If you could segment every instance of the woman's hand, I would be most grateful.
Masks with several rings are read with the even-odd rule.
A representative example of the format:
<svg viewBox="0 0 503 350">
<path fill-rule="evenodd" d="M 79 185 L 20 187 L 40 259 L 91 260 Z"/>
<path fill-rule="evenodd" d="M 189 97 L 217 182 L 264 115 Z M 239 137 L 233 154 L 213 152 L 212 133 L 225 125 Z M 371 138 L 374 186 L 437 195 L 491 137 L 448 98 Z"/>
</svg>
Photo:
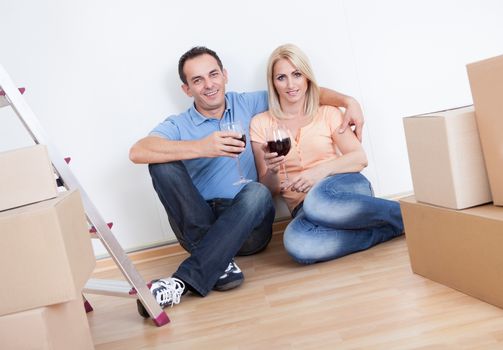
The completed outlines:
<svg viewBox="0 0 503 350">
<path fill-rule="evenodd" d="M 314 183 L 314 182 L 308 179 L 301 176 L 298 177 L 292 181 L 288 187 L 283 190 L 285 190 L 289 189 L 292 191 L 297 192 L 301 192 L 306 193 L 313 187 Z"/>
<path fill-rule="evenodd" d="M 280 193 L 280 180 L 278 174 L 280 169 L 280 165 L 282 160 L 281 157 L 277 157 L 277 153 L 270 153 L 267 148 L 267 144 L 254 141 L 251 141 L 252 148 L 258 175 L 260 183 L 264 184 L 270 191 L 272 195 L 276 195 Z"/>
<path fill-rule="evenodd" d="M 264 161 L 266 166 L 269 171 L 275 174 L 276 174 L 280 171 L 280 167 L 283 162 L 285 158 L 284 156 L 280 156 L 275 152 L 270 153 L 268 149 L 267 144 L 263 144 L 261 148 L 264 153 Z"/>
<path fill-rule="evenodd" d="M 290 189 L 291 191 L 307 193 L 314 185 L 324 177 L 322 173 L 318 171 L 314 168 L 315 169 L 310 169 L 302 172 L 299 176 L 291 180 L 290 184 L 283 190 Z"/>
</svg>

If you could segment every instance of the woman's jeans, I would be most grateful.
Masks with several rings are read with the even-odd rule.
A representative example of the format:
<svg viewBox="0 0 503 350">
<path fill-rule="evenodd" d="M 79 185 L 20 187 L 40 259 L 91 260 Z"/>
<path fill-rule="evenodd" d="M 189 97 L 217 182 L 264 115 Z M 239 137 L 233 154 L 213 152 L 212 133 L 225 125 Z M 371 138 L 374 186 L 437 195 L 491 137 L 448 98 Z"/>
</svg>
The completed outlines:
<svg viewBox="0 0 503 350">
<path fill-rule="evenodd" d="M 182 280 L 189 285 L 189 289 L 203 296 L 207 295 L 218 279 L 224 272 L 231 260 L 237 255 L 247 255 L 256 253 L 264 249 L 272 238 L 272 225 L 275 215 L 275 211 L 270 192 L 266 187 L 256 182 L 246 184 L 233 199 L 215 199 L 211 201 L 205 201 L 194 185 L 185 167 L 181 161 L 166 163 L 150 164 L 149 169 L 155 189 L 166 211 L 173 230 L 182 247 L 190 253 L 189 257 L 183 261 L 173 276 Z M 230 180 L 228 186 L 233 186 Z"/>
<path fill-rule="evenodd" d="M 389 240 L 404 233 L 404 228 L 400 208 L 397 202 L 374 197 L 370 182 L 361 173 L 345 173 L 330 176 L 322 180 L 309 191 L 301 207 L 286 229 L 284 235 L 284 244 L 286 249 L 295 261 L 304 264 L 309 264 L 338 258 L 359 251 L 367 249 L 375 245 Z"/>
</svg>

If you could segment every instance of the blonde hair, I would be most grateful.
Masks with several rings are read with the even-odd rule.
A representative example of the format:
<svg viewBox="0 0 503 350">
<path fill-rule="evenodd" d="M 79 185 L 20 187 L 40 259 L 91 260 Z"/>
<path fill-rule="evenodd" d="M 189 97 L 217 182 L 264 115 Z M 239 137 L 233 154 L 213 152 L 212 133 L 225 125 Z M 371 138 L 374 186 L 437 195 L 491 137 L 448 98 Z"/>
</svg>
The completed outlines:
<svg viewBox="0 0 503 350">
<path fill-rule="evenodd" d="M 304 112 L 307 116 L 312 117 L 317 113 L 319 106 L 319 98 L 320 92 L 312 69 L 310 65 L 309 60 L 302 50 L 293 44 L 285 44 L 276 48 L 271 54 L 269 58 L 267 70 L 267 82 L 268 86 L 269 108 L 271 114 L 278 119 L 282 119 L 284 116 L 280 103 L 278 94 L 274 86 L 274 80 L 273 73 L 274 65 L 281 59 L 286 59 L 307 78 L 308 86 L 304 106 Z"/>
</svg>

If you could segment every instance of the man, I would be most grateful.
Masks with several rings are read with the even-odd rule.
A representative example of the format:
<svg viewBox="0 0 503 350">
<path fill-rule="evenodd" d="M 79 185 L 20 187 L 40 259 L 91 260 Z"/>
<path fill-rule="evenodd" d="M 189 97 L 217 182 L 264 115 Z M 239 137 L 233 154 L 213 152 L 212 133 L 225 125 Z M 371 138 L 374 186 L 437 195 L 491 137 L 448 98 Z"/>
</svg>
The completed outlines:
<svg viewBox="0 0 503 350">
<path fill-rule="evenodd" d="M 182 247 L 190 253 L 171 277 L 152 281 L 150 290 L 162 307 L 179 303 L 182 295 L 189 290 L 201 296 L 206 296 L 212 289 L 222 291 L 234 288 L 242 284 L 244 277 L 240 269 L 233 260 L 236 255 L 250 255 L 265 249 L 271 238 L 275 210 L 270 193 L 266 187 L 258 183 L 254 160 L 249 142 L 242 142 L 240 133 L 222 130 L 222 123 L 239 120 L 245 131 L 245 140 L 249 140 L 249 126 L 251 117 L 268 109 L 266 92 L 242 93 L 224 92 L 228 77 L 220 59 L 215 52 L 204 47 L 195 47 L 181 56 L 178 68 L 183 91 L 195 100 L 193 106 L 183 113 L 169 117 L 152 130 L 150 134 L 133 145 L 130 151 L 130 159 L 135 163 L 148 164 L 154 187 L 166 211 L 174 232 Z M 363 118 L 359 104 L 353 98 L 322 88 L 320 102 L 346 108 L 347 119 L 343 128 L 353 121 L 361 135 Z M 235 161 L 238 156 L 244 177 L 256 180 L 247 184 L 233 185 L 240 175 Z M 140 313 L 145 314 L 139 303 Z"/>
</svg>

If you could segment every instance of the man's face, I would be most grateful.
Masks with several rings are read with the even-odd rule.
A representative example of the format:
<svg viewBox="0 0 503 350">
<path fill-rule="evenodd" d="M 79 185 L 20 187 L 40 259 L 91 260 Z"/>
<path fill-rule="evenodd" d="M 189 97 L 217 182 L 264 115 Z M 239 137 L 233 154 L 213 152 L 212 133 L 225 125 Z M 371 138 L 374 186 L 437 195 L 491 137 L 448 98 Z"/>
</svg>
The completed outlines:
<svg viewBox="0 0 503 350">
<path fill-rule="evenodd" d="M 225 108 L 225 85 L 227 82 L 227 74 L 226 70 L 221 70 L 215 58 L 208 54 L 204 54 L 188 60 L 184 64 L 183 70 L 186 76 L 187 84 L 183 84 L 182 88 L 189 97 L 193 97 L 197 110 L 205 116 L 212 117 L 221 117 Z"/>
</svg>

